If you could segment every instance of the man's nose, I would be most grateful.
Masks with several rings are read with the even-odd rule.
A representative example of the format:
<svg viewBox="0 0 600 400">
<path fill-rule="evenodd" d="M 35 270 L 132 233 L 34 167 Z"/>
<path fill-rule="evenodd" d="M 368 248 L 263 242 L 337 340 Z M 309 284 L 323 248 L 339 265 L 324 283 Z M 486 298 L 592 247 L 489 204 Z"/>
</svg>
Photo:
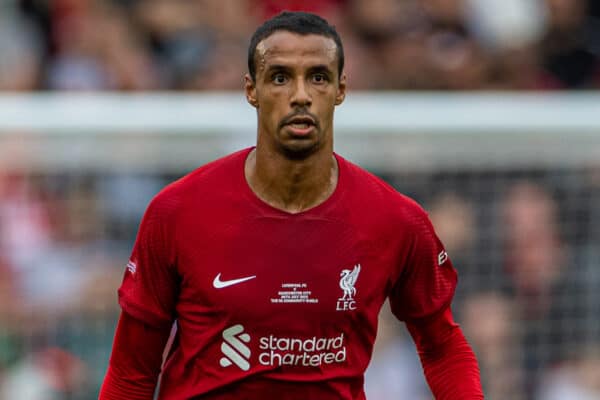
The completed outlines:
<svg viewBox="0 0 600 400">
<path fill-rule="evenodd" d="M 312 98 L 307 87 L 307 85 L 304 79 L 297 79 L 293 87 L 293 91 L 291 99 L 291 105 L 297 107 L 305 107 L 310 106 L 312 102 Z"/>
</svg>

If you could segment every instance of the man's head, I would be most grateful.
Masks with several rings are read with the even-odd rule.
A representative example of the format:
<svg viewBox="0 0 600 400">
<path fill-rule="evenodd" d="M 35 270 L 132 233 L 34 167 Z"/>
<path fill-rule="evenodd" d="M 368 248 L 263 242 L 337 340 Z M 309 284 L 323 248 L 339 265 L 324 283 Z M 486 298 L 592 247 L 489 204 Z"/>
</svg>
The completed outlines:
<svg viewBox="0 0 600 400">
<path fill-rule="evenodd" d="M 338 75 L 341 77 L 344 65 L 344 52 L 341 40 L 335 28 L 329 24 L 326 20 L 314 14 L 303 12 L 291 12 L 285 11 L 263 23 L 254 33 L 251 39 L 248 50 L 248 69 L 250 77 L 254 80 L 256 79 L 256 67 L 257 57 L 256 51 L 259 43 L 277 31 L 286 31 L 302 35 L 314 34 L 324 36 L 331 39 L 335 42 L 337 49 L 338 69 Z"/>
<path fill-rule="evenodd" d="M 343 102 L 345 95 L 345 77 L 343 73 L 343 52 L 340 39 L 334 29 L 323 19 L 313 14 L 285 12 L 262 24 L 253 36 L 249 50 L 249 72 L 245 78 L 245 89 L 248 102 L 257 109 L 258 123 L 258 138 L 257 147 L 281 154 L 288 158 L 303 159 L 315 153 L 320 149 L 333 150 L 333 116 L 335 107 Z"/>
</svg>

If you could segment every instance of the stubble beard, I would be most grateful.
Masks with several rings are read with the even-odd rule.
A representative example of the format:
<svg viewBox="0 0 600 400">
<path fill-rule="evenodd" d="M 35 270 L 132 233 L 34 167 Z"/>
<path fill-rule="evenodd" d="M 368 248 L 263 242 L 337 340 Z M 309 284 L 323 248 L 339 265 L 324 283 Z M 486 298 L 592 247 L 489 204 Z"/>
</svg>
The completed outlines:
<svg viewBox="0 0 600 400">
<path fill-rule="evenodd" d="M 298 161 L 304 160 L 308 158 L 314 154 L 322 147 L 322 143 L 319 141 L 310 141 L 306 140 L 306 143 L 299 143 L 289 144 L 278 142 L 277 145 L 278 149 L 283 156 L 289 160 Z"/>
</svg>

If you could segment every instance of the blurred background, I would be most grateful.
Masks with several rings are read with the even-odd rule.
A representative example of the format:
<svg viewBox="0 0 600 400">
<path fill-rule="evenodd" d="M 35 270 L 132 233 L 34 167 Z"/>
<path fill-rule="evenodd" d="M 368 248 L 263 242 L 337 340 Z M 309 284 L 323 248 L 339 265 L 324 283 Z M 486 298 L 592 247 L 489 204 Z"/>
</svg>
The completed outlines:
<svg viewBox="0 0 600 400">
<path fill-rule="evenodd" d="M 487 399 L 600 400 L 600 94 L 600 2 L 591 0 L 95 0 L 0 0 L 0 400 L 95 399 L 105 371 L 119 310 L 116 295 L 145 205 L 163 186 L 204 163 L 254 142 L 255 116 L 241 94 L 249 36 L 263 20 L 284 9 L 315 11 L 336 25 L 345 45 L 349 97 L 336 116 L 336 151 L 366 167 L 424 205 L 461 276 L 453 310 L 478 355 Z M 368 399 L 431 399 L 412 343 L 403 326 L 392 318 L 384 306 L 374 357 L 367 374 Z"/>
</svg>

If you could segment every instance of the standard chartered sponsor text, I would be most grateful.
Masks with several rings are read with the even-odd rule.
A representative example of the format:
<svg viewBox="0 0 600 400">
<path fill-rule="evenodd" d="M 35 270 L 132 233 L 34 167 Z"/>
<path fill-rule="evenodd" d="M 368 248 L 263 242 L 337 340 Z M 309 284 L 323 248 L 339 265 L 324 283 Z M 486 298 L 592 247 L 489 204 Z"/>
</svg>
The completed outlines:
<svg viewBox="0 0 600 400">
<path fill-rule="evenodd" d="M 286 365 L 309 366 L 319 366 L 323 364 L 341 363 L 346 361 L 346 348 L 344 344 L 344 335 L 342 332 L 339 336 L 327 338 L 320 338 L 314 337 L 307 339 L 277 337 L 272 335 L 259 338 L 259 349 L 264 351 L 258 355 L 258 360 L 261 365 L 275 366 Z"/>
</svg>

